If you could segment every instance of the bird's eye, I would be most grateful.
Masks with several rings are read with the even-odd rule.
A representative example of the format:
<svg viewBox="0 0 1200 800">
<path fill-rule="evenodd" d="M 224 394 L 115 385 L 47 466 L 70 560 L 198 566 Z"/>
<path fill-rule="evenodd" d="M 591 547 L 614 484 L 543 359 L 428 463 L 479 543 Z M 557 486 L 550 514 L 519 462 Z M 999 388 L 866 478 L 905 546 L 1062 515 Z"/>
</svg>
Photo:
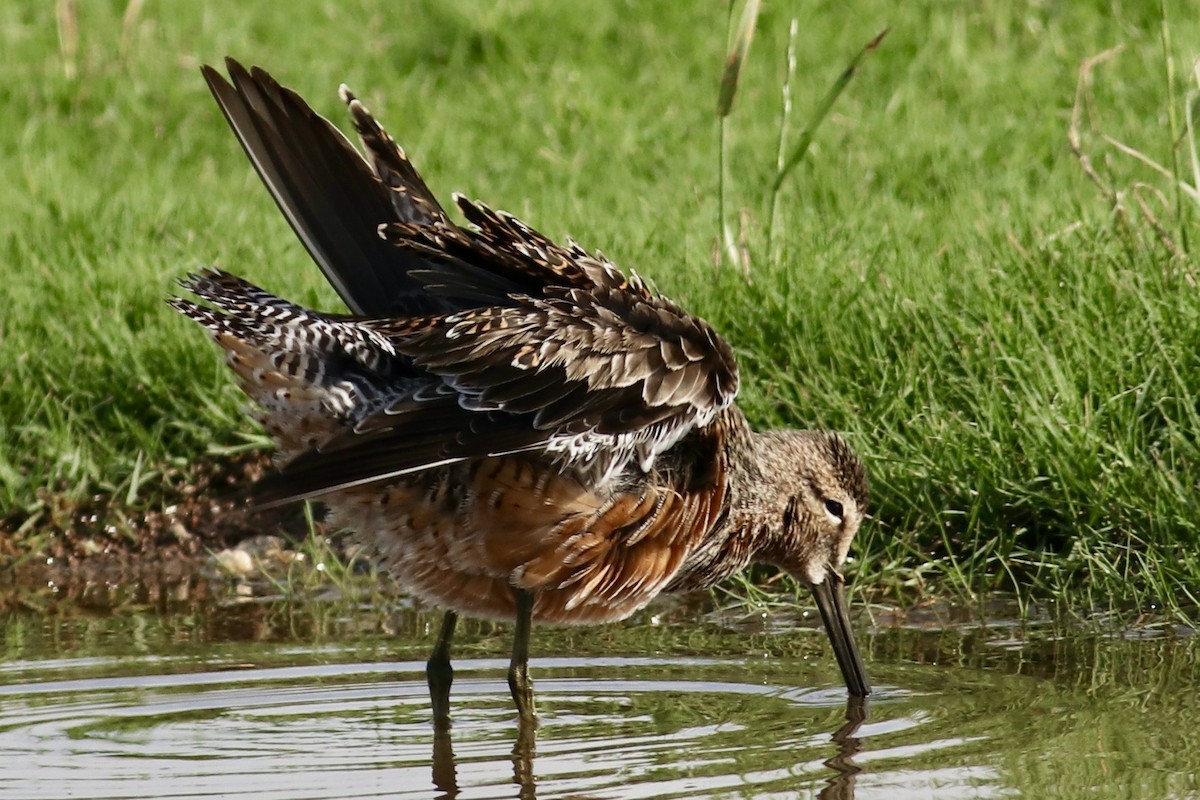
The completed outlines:
<svg viewBox="0 0 1200 800">
<path fill-rule="evenodd" d="M 827 499 L 824 504 L 826 509 L 829 514 L 840 522 L 843 518 L 844 510 L 843 506 L 840 502 L 831 499 Z"/>
</svg>

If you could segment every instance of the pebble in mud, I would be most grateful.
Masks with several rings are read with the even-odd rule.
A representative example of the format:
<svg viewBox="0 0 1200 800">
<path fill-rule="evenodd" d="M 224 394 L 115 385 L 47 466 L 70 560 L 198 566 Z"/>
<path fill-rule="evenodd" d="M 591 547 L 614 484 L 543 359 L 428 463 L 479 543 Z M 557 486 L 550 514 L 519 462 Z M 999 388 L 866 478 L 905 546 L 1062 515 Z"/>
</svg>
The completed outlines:
<svg viewBox="0 0 1200 800">
<path fill-rule="evenodd" d="M 227 548 L 212 554 L 209 560 L 209 567 L 215 567 L 221 574 L 239 578 L 252 578 L 272 571 L 277 567 L 304 560 L 305 555 L 287 547 L 288 542 L 282 537 L 271 535 L 261 535 L 248 538 L 232 548 Z"/>
</svg>

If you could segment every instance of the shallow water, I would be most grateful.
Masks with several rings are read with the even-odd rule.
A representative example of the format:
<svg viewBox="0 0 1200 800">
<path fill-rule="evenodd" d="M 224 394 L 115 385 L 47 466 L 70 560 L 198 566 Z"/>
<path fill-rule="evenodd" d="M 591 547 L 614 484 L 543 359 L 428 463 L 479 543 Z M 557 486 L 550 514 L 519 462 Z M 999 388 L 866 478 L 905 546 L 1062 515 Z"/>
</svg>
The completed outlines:
<svg viewBox="0 0 1200 800">
<path fill-rule="evenodd" d="M 434 729 L 422 664 L 436 631 L 437 616 L 406 607 L 403 601 L 350 601 L 336 593 L 302 605 L 271 598 L 239 599 L 194 585 L 148 593 L 101 585 L 61 603 L 46 595 L 4 613 L 0 685 L 0 798 L 252 797 L 549 798 L 771 797 L 884 798 L 1066 797 L 1179 798 L 1200 796 L 1200 639 L 1170 625 L 1104 632 L 998 623 L 983 628 L 964 614 L 874 614 L 874 627 L 860 632 L 877 692 L 864 709 L 849 705 L 823 635 L 801 613 L 712 613 L 684 605 L 660 607 L 623 626 L 535 631 L 532 666 L 542 724 L 534 731 L 518 725 L 505 683 L 507 632 L 502 625 L 467 623 L 456 641 L 452 726 Z"/>
</svg>

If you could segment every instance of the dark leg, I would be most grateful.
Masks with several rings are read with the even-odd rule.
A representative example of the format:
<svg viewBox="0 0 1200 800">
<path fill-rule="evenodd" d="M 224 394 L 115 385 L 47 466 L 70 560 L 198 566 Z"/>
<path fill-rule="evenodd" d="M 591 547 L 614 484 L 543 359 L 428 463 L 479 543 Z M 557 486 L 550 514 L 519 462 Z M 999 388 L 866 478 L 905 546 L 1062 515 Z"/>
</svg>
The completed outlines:
<svg viewBox="0 0 1200 800">
<path fill-rule="evenodd" d="M 518 787 L 518 800 L 536 800 L 536 779 L 533 767 L 536 754 L 537 724 L 535 719 L 522 716 L 519 720 L 518 735 L 512 751 L 514 771 L 514 782 Z"/>
<path fill-rule="evenodd" d="M 440 793 L 439 797 L 446 799 L 459 797 L 459 787 L 457 783 L 456 762 L 453 750 L 450 728 L 450 722 L 448 717 L 434 718 L 434 729 L 432 771 L 433 784 Z"/>
<path fill-rule="evenodd" d="M 457 614 L 453 611 L 447 611 L 443 618 L 435 648 L 427 663 L 427 678 L 430 689 L 432 709 L 435 721 L 449 721 L 449 693 L 453 678 L 453 671 L 450 660 L 450 643 L 457 623 Z"/>
<path fill-rule="evenodd" d="M 508 677 L 511 692 L 520 715 L 523 719 L 532 720 L 536 718 L 533 689 L 528 670 L 528 649 L 531 631 L 534 595 L 530 591 L 516 589 L 516 610 L 517 614 L 512 655 Z"/>
</svg>

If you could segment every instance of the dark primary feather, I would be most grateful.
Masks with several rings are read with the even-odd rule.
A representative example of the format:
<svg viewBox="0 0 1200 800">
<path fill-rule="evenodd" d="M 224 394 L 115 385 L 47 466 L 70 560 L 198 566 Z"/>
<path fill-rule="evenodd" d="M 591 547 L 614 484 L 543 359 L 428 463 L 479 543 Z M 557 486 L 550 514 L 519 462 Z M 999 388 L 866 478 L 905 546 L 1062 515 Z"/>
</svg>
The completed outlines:
<svg viewBox="0 0 1200 800">
<path fill-rule="evenodd" d="M 282 87 L 259 67 L 249 71 L 231 58 L 226 61 L 233 84 L 208 65 L 201 69 L 210 89 L 255 168 L 305 247 L 350 309 L 358 314 L 427 313 L 448 309 L 449 305 L 426 293 L 407 273 L 425 265 L 419 257 L 390 246 L 378 237 L 379 225 L 390 222 L 423 221 L 418 215 L 400 216 L 391 192 L 336 127 L 314 112 L 298 95 Z"/>
<path fill-rule="evenodd" d="M 363 396 L 379 397 L 390 391 L 393 400 L 381 407 L 362 407 L 343 430 L 294 458 L 258 489 L 263 502 L 276 503 L 376 481 L 439 464 L 518 451 L 545 450 L 568 465 L 599 460 L 605 470 L 635 458 L 645 467 L 693 428 L 710 423 L 737 396 L 738 378 L 733 352 L 711 327 L 597 254 L 592 256 L 575 244 L 558 245 L 514 217 L 456 195 L 455 200 L 472 229 L 452 223 L 402 151 L 346 87 L 341 90 L 367 153 L 365 160 L 333 125 L 261 70 L 228 61 L 232 85 L 207 66 L 203 74 L 245 150 L 303 242 L 357 317 L 312 314 L 306 319 L 361 327 L 363 340 L 377 343 L 375 385 L 362 387 Z M 232 300 L 210 291 L 202 296 L 231 313 L 257 314 L 276 307 L 249 285 L 208 277 L 210 283 L 241 296 Z M 401 391 L 385 382 L 397 374 L 412 382 Z M 346 352 L 347 357 L 366 364 L 362 352 Z M 373 376 L 355 374 L 354 379 L 369 384 Z"/>
<path fill-rule="evenodd" d="M 559 247 L 510 216 L 456 197 L 467 219 L 480 227 L 477 232 L 460 229 L 448 217 L 402 150 L 346 87 L 340 89 L 370 160 L 365 159 L 336 127 L 314 111 L 298 94 L 280 85 L 260 67 L 246 68 L 233 59 L 226 59 L 230 82 L 209 65 L 201 68 L 207 84 L 248 157 L 302 242 L 349 308 L 357 314 L 375 316 L 442 313 L 487 302 L 503 302 L 509 292 L 534 292 L 559 270 L 556 280 L 575 283 L 583 276 L 572 261 L 583 251 Z M 390 242 L 380 238 L 381 225 L 407 232 L 388 234 Z M 477 268 L 480 258 L 487 267 L 503 266 L 499 273 Z M 465 302 L 449 302 L 459 291 L 465 295 Z M 427 291 L 428 284 L 441 286 L 443 290 Z"/>
<path fill-rule="evenodd" d="M 376 121 L 345 85 L 339 88 L 339 96 L 348 106 L 354 126 L 376 175 L 390 190 L 390 201 L 395 211 L 395 221 L 412 221 L 420 224 L 449 223 L 445 212 L 400 147 Z"/>
</svg>

